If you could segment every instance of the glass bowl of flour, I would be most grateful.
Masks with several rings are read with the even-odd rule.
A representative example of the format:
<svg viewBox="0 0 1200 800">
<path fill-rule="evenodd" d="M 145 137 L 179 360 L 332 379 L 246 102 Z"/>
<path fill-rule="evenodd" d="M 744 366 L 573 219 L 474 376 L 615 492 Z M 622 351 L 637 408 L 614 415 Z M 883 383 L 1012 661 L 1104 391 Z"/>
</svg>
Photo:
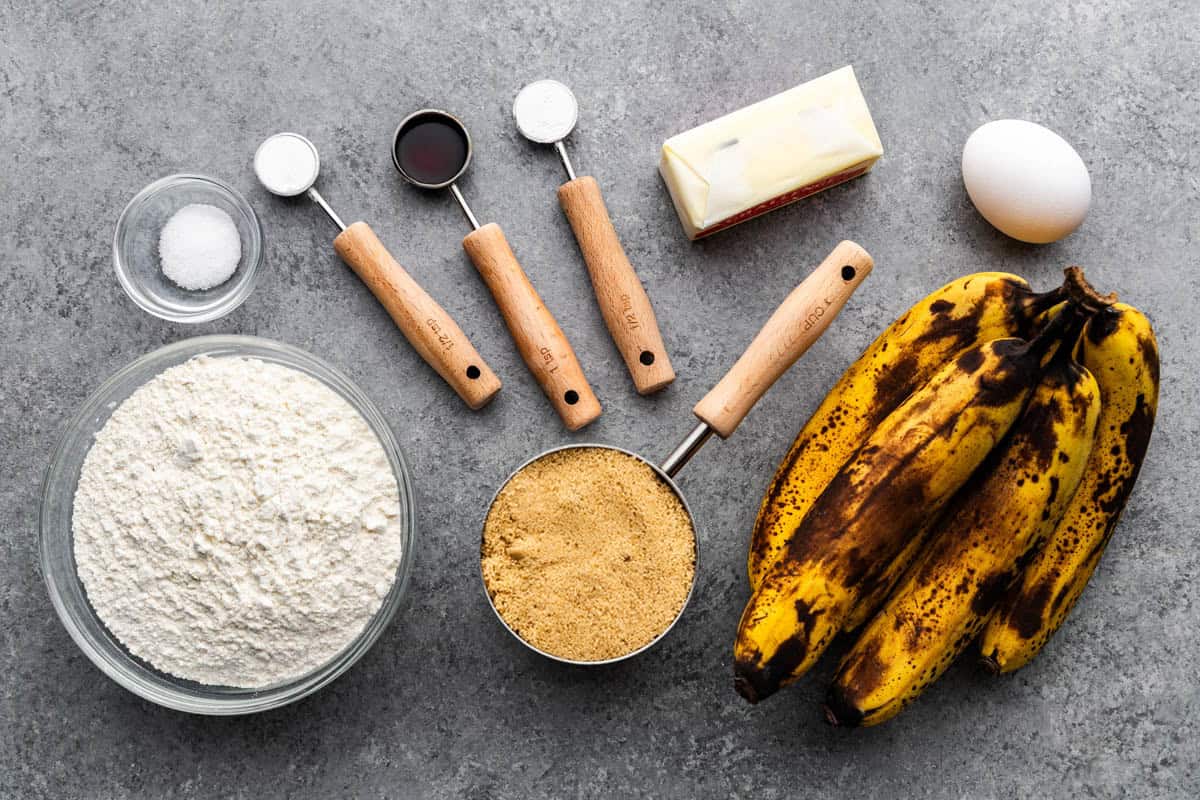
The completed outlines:
<svg viewBox="0 0 1200 800">
<path fill-rule="evenodd" d="M 375 643 L 398 610 L 410 577 L 415 529 L 410 474 L 395 437 L 376 406 L 342 374 L 303 350 L 256 336 L 204 336 L 169 345 L 135 360 L 104 383 L 77 412 L 53 455 L 45 480 L 40 518 L 40 561 L 53 605 L 74 641 L 103 672 L 135 694 L 166 707 L 200 714 L 244 714 L 276 708 L 316 692 L 345 672 Z"/>
</svg>

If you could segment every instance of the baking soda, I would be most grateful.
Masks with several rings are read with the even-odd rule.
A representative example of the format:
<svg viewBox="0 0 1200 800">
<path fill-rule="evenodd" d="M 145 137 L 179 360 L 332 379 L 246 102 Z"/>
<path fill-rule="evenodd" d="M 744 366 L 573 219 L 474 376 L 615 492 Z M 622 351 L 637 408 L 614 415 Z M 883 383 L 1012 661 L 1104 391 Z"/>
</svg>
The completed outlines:
<svg viewBox="0 0 1200 800">
<path fill-rule="evenodd" d="M 182 288 L 193 291 L 209 289 L 226 282 L 236 270 L 241 258 L 241 245 L 240 236 L 233 219 L 223 209 L 207 204 L 190 204 L 182 208 L 171 217 L 160 233 L 159 250 L 162 270 L 166 277 Z"/>
</svg>

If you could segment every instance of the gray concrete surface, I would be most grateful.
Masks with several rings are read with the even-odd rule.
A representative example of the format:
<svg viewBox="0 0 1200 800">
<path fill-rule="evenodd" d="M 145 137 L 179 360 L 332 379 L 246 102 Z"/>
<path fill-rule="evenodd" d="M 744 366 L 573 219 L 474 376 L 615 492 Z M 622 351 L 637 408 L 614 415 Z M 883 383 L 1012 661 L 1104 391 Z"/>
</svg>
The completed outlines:
<svg viewBox="0 0 1200 800">
<path fill-rule="evenodd" d="M 15 3 L 0 6 L 0 710 L 0 796 L 8 798 L 271 797 L 872 797 L 1193 797 L 1200 793 L 1196 512 L 1200 445 L 1196 260 L 1200 11 L 1182 0 L 1086 3 L 570 3 Z M 1124 521 L 1076 613 L 1034 666 L 999 680 L 959 664 L 904 716 L 877 730 L 828 730 L 817 711 L 832 658 L 795 688 L 752 708 L 731 690 L 730 644 L 747 591 L 742 559 L 760 493 L 793 435 L 838 374 L 891 318 L 944 280 L 979 269 L 1010 269 L 1047 288 L 1069 262 L 1150 312 L 1163 346 L 1163 400 L 1148 462 Z M 358 667 L 314 698 L 255 718 L 205 719 L 158 709 L 113 685 L 77 651 L 50 607 L 36 561 L 37 507 L 47 457 L 72 411 L 112 371 L 161 344 L 212 331 L 257 334 L 307 348 L 349 373 L 386 412 L 415 469 L 420 516 L 420 561 L 406 610 Z M 544 662 L 514 643 L 492 617 L 477 581 L 476 536 L 487 498 L 511 468 L 541 447 L 596 439 L 662 455 L 691 426 L 690 407 L 728 367 L 778 301 L 840 237 L 855 237 L 874 253 L 879 267 L 826 336 L 769 394 L 730 441 L 709 445 L 681 478 L 702 524 L 703 570 L 696 602 L 665 644 L 630 663 L 589 672 Z M 872 175 L 698 244 L 685 241 L 654 166 L 666 136 L 845 64 L 855 65 L 887 150 Z M 259 211 L 268 241 L 265 275 L 247 304 L 222 321 L 191 328 L 152 320 L 126 300 L 112 274 L 109 239 L 120 208 L 145 183 L 178 170 L 211 173 L 238 185 Z M 572 339 L 607 411 L 586 433 L 566 435 L 518 359 L 493 306 L 458 244 L 466 228 L 449 196 L 419 196 L 401 185 L 389 164 L 388 139 L 400 116 L 425 104 L 454 109 L 470 124 L 478 153 L 465 187 L 482 217 L 503 223 L 528 271 Z M 249 159 L 258 141 L 278 128 L 304 131 L 323 151 L 323 190 L 347 219 L 364 218 L 460 320 L 507 384 L 497 403 L 472 415 L 418 359 L 330 248 L 332 229 L 313 206 L 276 201 L 255 185 Z M 654 298 L 680 378 L 662 397 L 636 397 L 602 325 L 577 250 L 552 194 L 561 174 L 552 152 L 522 142 L 508 118 L 512 94 L 529 79 L 554 75 L 573 85 L 583 109 L 571 149 L 579 170 L 599 178 L 626 246 Z M 1060 244 L 1035 248 L 1004 239 L 975 214 L 961 187 L 957 156 L 974 126 L 997 117 L 1031 118 L 1072 140 L 1092 170 L 1096 204 L 1081 231 Z"/>
</svg>

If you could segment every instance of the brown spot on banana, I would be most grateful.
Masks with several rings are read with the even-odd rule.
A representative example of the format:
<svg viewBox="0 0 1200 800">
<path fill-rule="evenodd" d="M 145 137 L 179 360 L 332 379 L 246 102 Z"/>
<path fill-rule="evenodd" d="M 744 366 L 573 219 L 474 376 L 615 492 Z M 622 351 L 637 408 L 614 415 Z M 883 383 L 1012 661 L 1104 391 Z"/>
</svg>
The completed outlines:
<svg viewBox="0 0 1200 800">
<path fill-rule="evenodd" d="M 965 482 L 1012 426 L 1036 382 L 1044 350 L 1058 334 L 1047 334 L 1032 343 L 1016 340 L 997 340 L 979 346 L 985 357 L 964 362 L 974 368 L 973 372 L 952 361 L 883 420 L 854 456 L 840 469 L 801 522 L 786 551 L 750 599 L 742 617 L 735 646 L 735 686 L 749 699 L 758 701 L 801 676 L 815 662 L 871 583 L 909 540 Z"/>
<path fill-rule="evenodd" d="M 1099 390 L 1091 376 L 1069 363 L 1065 349 L 1053 361 L 1016 427 L 954 498 L 936 529 L 926 551 L 847 653 L 835 677 L 826 702 L 827 713 L 868 726 L 889 719 L 919 696 L 971 642 L 1020 572 L 1043 536 L 1053 530 L 1082 474 L 1094 436 L 1100 407 Z M 1064 460 L 1042 453 L 1047 420 L 1054 420 L 1053 440 L 1075 457 Z M 1044 481 L 1021 483 L 1021 477 L 1044 461 L 1052 473 Z M 1075 416 L 1075 393 L 1089 398 L 1082 418 Z"/>
<path fill-rule="evenodd" d="M 1062 288 L 1042 294 L 1033 292 L 1025 281 L 1014 275 L 992 272 L 965 276 L 943 287 L 916 304 L 886 329 L 846 372 L 794 440 L 764 495 L 752 537 L 747 567 L 752 588 L 756 588 L 818 496 L 852 452 L 865 441 L 874 427 L 957 353 L 984 340 L 1013 336 L 1026 336 L 1038 326 L 1044 312 L 1062 300 Z"/>
<path fill-rule="evenodd" d="M 1148 447 L 1157 404 L 1159 373 L 1157 347 L 1149 320 L 1130 305 L 1118 304 L 1095 315 L 1090 321 L 1080 343 L 1079 356 L 1099 381 L 1103 404 L 1096 440 L 1082 481 L 1061 522 L 1026 569 L 1019 584 L 1009 594 L 981 637 L 980 653 L 996 670 L 1007 672 L 1023 666 L 1037 654 L 1062 623 L 1084 589 L 1116 527 L 1120 515 L 1130 495 Z"/>
</svg>

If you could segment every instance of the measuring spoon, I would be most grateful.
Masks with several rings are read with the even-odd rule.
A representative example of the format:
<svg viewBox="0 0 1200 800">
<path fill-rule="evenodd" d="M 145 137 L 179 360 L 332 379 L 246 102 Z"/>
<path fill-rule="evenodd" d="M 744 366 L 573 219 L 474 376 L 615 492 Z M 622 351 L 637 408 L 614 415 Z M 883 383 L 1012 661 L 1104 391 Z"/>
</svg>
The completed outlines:
<svg viewBox="0 0 1200 800">
<path fill-rule="evenodd" d="M 463 123 L 448 112 L 425 108 L 411 114 L 398 125 L 393 138 L 392 156 L 395 167 L 407 182 L 424 189 L 449 188 L 473 228 L 461 243 L 492 294 L 524 361 L 568 429 L 574 431 L 593 421 L 601 412 L 601 406 L 588 383 L 571 345 L 519 264 L 499 225 L 490 223 L 481 226 L 456 184 L 469 165 L 472 154 L 471 140 Z"/>
<path fill-rule="evenodd" d="M 271 136 L 260 145 L 254 156 L 254 169 L 261 184 L 270 192 L 284 198 L 305 194 L 321 208 L 341 231 L 334 241 L 335 251 L 369 288 L 419 355 L 445 380 L 471 409 L 479 409 L 488 403 L 501 388 L 501 382 L 475 349 L 461 329 L 450 316 L 397 262 L 366 223 L 358 220 L 347 227 L 314 187 L 319 171 L 319 155 L 314 145 L 306 137 L 285 131 Z"/>
<path fill-rule="evenodd" d="M 536 143 L 553 144 L 561 159 L 569 180 L 558 188 L 558 196 L 584 258 L 601 312 L 610 333 L 640 394 L 649 394 L 665 388 L 675 377 L 648 295 L 621 245 L 597 182 L 592 176 L 577 177 L 563 142 L 577 124 L 578 108 L 576 98 L 567 86 L 555 80 L 539 80 L 524 87 L 514 99 L 513 112 L 517 127 L 524 137 Z"/>
<path fill-rule="evenodd" d="M 853 242 L 843 240 L 824 260 L 783 302 L 765 323 L 746 350 L 713 389 L 694 407 L 693 412 L 700 422 L 659 465 L 635 452 L 605 444 L 574 444 L 550 449 L 522 464 L 502 483 L 492 501 L 493 507 L 503 488 L 527 467 L 554 452 L 570 448 L 602 448 L 620 453 L 624 457 L 649 465 L 679 499 L 689 517 L 693 539 L 696 535 L 696 525 L 683 493 L 673 479 L 714 433 L 723 439 L 731 435 L 753 406 L 773 384 L 825 331 L 853 292 L 873 269 L 873 259 L 863 248 Z M 574 664 L 595 665 L 624 660 L 644 651 L 662 639 L 678 621 L 691 598 L 699 568 L 699 547 L 695 546 L 696 563 L 687 597 L 674 620 L 651 642 L 625 655 L 601 661 L 577 661 L 547 653 L 522 638 L 501 615 L 488 592 L 488 601 L 504 627 L 529 648 L 549 658 Z M 630 509 L 630 513 L 649 513 L 642 509 Z M 606 531 L 592 531 L 597 536 L 606 536 Z"/>
</svg>

